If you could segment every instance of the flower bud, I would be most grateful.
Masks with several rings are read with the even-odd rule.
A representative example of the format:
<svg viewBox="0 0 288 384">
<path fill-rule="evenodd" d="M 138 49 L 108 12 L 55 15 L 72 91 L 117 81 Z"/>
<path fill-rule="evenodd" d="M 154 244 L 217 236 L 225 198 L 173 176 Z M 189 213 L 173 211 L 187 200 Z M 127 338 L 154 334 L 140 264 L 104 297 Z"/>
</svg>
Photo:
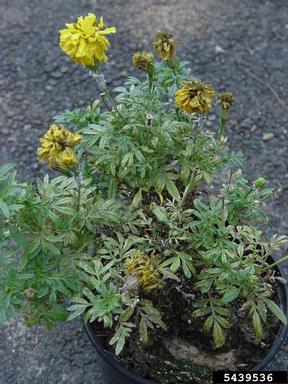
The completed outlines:
<svg viewBox="0 0 288 384">
<path fill-rule="evenodd" d="M 221 102 L 221 103 L 223 110 L 229 110 L 231 108 L 235 101 L 234 95 L 232 93 L 228 92 L 223 92 L 218 95 L 218 96 Z"/>
<path fill-rule="evenodd" d="M 263 177 L 261 177 L 257 179 L 254 183 L 255 187 L 258 188 L 263 188 L 265 186 L 266 182 L 265 178 Z"/>
<path fill-rule="evenodd" d="M 27 300 L 33 300 L 35 297 L 36 293 L 34 289 L 30 287 L 24 291 L 24 294 Z"/>
</svg>

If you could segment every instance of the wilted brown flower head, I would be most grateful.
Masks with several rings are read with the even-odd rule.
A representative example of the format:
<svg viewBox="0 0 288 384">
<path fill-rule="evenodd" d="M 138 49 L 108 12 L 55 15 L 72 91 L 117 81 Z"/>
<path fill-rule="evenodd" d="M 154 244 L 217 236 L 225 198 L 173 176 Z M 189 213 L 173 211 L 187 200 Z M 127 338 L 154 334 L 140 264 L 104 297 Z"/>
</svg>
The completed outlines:
<svg viewBox="0 0 288 384">
<path fill-rule="evenodd" d="M 124 268 L 126 276 L 133 276 L 137 278 L 140 286 L 142 288 L 145 290 L 150 290 L 159 286 L 160 280 L 161 280 L 161 276 L 158 265 L 158 259 L 155 255 L 150 256 L 145 253 L 140 251 L 136 251 L 131 258 L 126 260 Z"/>
<path fill-rule="evenodd" d="M 164 60 L 169 60 L 174 58 L 176 53 L 176 43 L 174 38 L 172 34 L 166 31 L 158 31 L 156 35 L 155 42 L 154 40 L 153 45 L 156 51 L 160 57 Z"/>
<path fill-rule="evenodd" d="M 221 102 L 222 108 L 225 110 L 229 110 L 231 108 L 235 101 L 235 98 L 233 94 L 229 92 L 223 92 L 218 95 L 218 96 Z"/>
<path fill-rule="evenodd" d="M 144 51 L 142 52 L 136 52 L 133 56 L 133 64 L 134 68 L 145 72 L 149 72 L 153 69 L 154 59 L 153 54 L 149 52 Z"/>
<path fill-rule="evenodd" d="M 176 105 L 181 109 L 187 112 L 194 113 L 206 113 L 210 110 L 211 106 L 211 100 L 216 94 L 213 88 L 210 84 L 206 84 L 200 81 L 186 81 L 182 83 L 182 87 L 176 91 L 175 98 Z"/>
</svg>

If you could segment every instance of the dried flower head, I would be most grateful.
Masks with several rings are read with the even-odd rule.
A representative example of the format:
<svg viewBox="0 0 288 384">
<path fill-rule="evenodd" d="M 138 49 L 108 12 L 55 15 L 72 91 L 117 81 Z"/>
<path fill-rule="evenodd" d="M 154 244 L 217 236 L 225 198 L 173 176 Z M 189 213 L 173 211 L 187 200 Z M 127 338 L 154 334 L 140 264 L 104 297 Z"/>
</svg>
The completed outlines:
<svg viewBox="0 0 288 384">
<path fill-rule="evenodd" d="M 229 92 L 223 92 L 218 95 L 218 96 L 221 102 L 222 108 L 225 110 L 229 110 L 231 108 L 235 101 L 235 98 L 233 94 Z"/>
<path fill-rule="evenodd" d="M 145 253 L 140 251 L 136 251 L 131 258 L 127 259 L 124 266 L 125 274 L 128 276 L 133 276 L 137 277 L 140 286 L 145 290 L 150 290 L 160 285 L 161 276 L 158 265 L 158 260 L 156 256 L 150 256 Z"/>
<path fill-rule="evenodd" d="M 78 164 L 78 160 L 74 151 L 73 148 L 75 145 L 80 143 L 81 139 L 81 135 L 77 133 L 72 133 L 62 125 L 58 127 L 56 124 L 52 124 L 49 129 L 46 133 L 40 140 L 40 146 L 37 151 L 40 161 L 47 161 L 49 167 L 53 169 L 60 169 L 64 168 L 75 169 Z"/>
<path fill-rule="evenodd" d="M 211 106 L 211 100 L 216 94 L 213 88 L 210 84 L 206 84 L 200 81 L 186 81 L 182 83 L 182 87 L 176 91 L 175 98 L 176 105 L 181 109 L 187 112 L 194 113 L 206 113 L 210 110 Z"/>
<path fill-rule="evenodd" d="M 155 42 L 154 40 L 153 45 L 156 51 L 160 57 L 164 60 L 170 60 L 174 58 L 175 57 L 176 49 L 176 43 L 174 38 L 172 34 L 166 31 L 158 31 L 156 35 Z"/>
<path fill-rule="evenodd" d="M 151 70 L 153 70 L 154 59 L 153 54 L 149 52 L 144 51 L 142 52 L 136 52 L 133 56 L 133 67 L 137 69 L 149 73 L 147 72 L 151 72 Z"/>
<path fill-rule="evenodd" d="M 79 17 L 76 23 L 70 23 L 66 24 L 67 28 L 60 30 L 60 47 L 75 63 L 90 67 L 94 67 L 101 61 L 107 62 L 108 58 L 105 53 L 105 52 L 110 44 L 105 35 L 117 32 L 116 31 L 115 27 L 106 28 L 102 16 L 98 22 L 95 15 L 91 13 L 84 17 Z"/>
</svg>

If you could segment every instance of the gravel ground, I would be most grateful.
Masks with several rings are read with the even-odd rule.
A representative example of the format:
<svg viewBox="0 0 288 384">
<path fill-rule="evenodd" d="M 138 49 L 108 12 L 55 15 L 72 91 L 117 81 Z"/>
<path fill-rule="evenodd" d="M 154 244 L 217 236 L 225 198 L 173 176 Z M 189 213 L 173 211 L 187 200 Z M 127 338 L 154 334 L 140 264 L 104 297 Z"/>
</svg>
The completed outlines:
<svg viewBox="0 0 288 384">
<path fill-rule="evenodd" d="M 79 68 L 60 52 L 57 43 L 58 38 L 57 31 L 64 23 L 90 11 L 105 16 L 107 25 L 117 25 L 117 34 L 113 37 L 109 63 L 106 67 L 107 78 L 113 86 L 118 85 L 131 70 L 131 57 L 134 51 L 147 49 L 157 28 L 168 28 L 178 36 L 180 54 L 190 61 L 195 75 L 214 84 L 217 88 L 231 90 L 237 98 L 237 106 L 233 111 L 229 131 L 229 142 L 231 147 L 243 151 L 247 159 L 245 170 L 248 178 L 252 180 L 261 175 L 269 179 L 276 192 L 274 197 L 266 206 L 273 230 L 267 232 L 288 234 L 288 223 L 284 214 L 288 211 L 288 174 L 287 170 L 288 158 L 287 144 L 288 114 L 263 82 L 272 86 L 284 103 L 288 103 L 288 81 L 286 72 L 288 52 L 288 4 L 286 0 L 244 0 L 240 2 L 235 0 L 149 0 L 145 1 L 135 0 L 64 0 L 0 0 L 0 37 L 1 41 L 0 60 L 0 162 L 16 161 L 21 179 L 42 175 L 48 170 L 38 164 L 35 153 L 39 138 L 49 125 L 52 116 L 64 110 L 90 104 L 97 96 L 95 85 L 84 69 Z M 64 324 L 54 331 L 49 332 L 42 328 L 26 329 L 20 319 L 0 328 L 0 384 L 73 384 L 87 384 L 102 383 L 93 351 L 79 321 Z M 288 367 L 288 341 L 269 368 L 284 370 Z M 243 71 L 243 67 L 260 78 L 262 83 Z M 212 117 L 207 123 L 212 127 L 214 122 Z M 235 65 L 236 60 L 242 67 Z"/>
</svg>

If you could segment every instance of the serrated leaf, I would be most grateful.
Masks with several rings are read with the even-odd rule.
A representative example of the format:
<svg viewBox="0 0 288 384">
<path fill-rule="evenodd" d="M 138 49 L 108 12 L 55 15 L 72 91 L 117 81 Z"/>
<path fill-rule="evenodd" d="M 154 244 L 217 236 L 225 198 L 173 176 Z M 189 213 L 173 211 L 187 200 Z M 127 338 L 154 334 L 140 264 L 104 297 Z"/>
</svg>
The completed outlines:
<svg viewBox="0 0 288 384">
<path fill-rule="evenodd" d="M 261 338 L 263 337 L 263 332 L 261 320 L 259 315 L 257 311 L 255 310 L 254 310 L 252 318 L 253 326 L 256 337 Z"/>
<path fill-rule="evenodd" d="M 130 307 L 128 307 L 121 315 L 121 321 L 125 322 L 128 321 L 133 314 L 134 312 L 134 308 Z"/>
<path fill-rule="evenodd" d="M 140 188 L 136 194 L 134 196 L 132 203 L 132 207 L 137 208 L 141 202 L 142 200 L 142 189 Z"/>
<path fill-rule="evenodd" d="M 18 271 L 21 272 L 24 270 L 29 260 L 28 256 L 29 255 L 25 254 L 21 256 L 18 263 Z"/>
<path fill-rule="evenodd" d="M 88 306 L 87 304 L 74 304 L 68 308 L 68 311 L 74 311 L 68 316 L 67 321 L 73 320 L 75 318 L 79 316 L 85 311 Z"/>
<path fill-rule="evenodd" d="M 115 353 L 117 357 L 123 349 L 124 348 L 125 340 L 125 336 L 122 334 L 121 334 L 116 344 Z"/>
<path fill-rule="evenodd" d="M 267 309 L 265 305 L 266 304 L 260 303 L 257 304 L 257 309 L 262 321 L 265 322 L 266 322 L 267 318 Z"/>
<path fill-rule="evenodd" d="M 50 318 L 55 321 L 63 321 L 67 320 L 67 313 L 63 311 L 53 311 L 48 313 L 49 318 Z"/>
<path fill-rule="evenodd" d="M 213 323 L 214 321 L 213 316 L 209 316 L 205 321 L 203 326 L 203 330 L 206 332 L 210 332 L 211 328 L 212 330 Z"/>
<path fill-rule="evenodd" d="M 170 267 L 171 272 L 173 273 L 177 272 L 177 271 L 180 267 L 181 264 L 180 257 L 177 256 L 173 258 L 173 261 Z"/>
<path fill-rule="evenodd" d="M 51 243 L 49 242 L 48 241 L 45 245 L 50 252 L 55 255 L 60 255 L 61 253 L 59 249 Z"/>
<path fill-rule="evenodd" d="M 217 315 L 217 320 L 221 327 L 227 329 L 225 328 L 230 328 L 232 325 L 228 320 L 222 317 L 218 316 Z"/>
<path fill-rule="evenodd" d="M 145 345 L 148 341 L 148 334 L 147 325 L 143 317 L 142 317 L 140 322 L 139 325 L 139 334 L 140 338 L 143 342 Z"/>
<path fill-rule="evenodd" d="M 168 220 L 168 216 L 166 210 L 165 211 L 164 207 L 155 207 L 152 211 L 155 216 L 156 216 L 159 221 L 163 222 L 167 222 Z"/>
<path fill-rule="evenodd" d="M 176 276 L 176 275 L 164 268 L 160 268 L 160 270 L 164 277 L 170 279 L 175 280 L 179 282 L 180 281 L 179 277 Z"/>
<path fill-rule="evenodd" d="M 79 265 L 79 267 L 89 274 L 95 275 L 95 271 L 90 265 L 88 262 L 80 261 L 78 265 Z"/>
<path fill-rule="evenodd" d="M 235 289 L 225 293 L 221 300 L 222 305 L 223 304 L 227 304 L 231 302 L 237 298 L 238 297 L 241 290 L 240 288 L 237 288 Z"/>
<path fill-rule="evenodd" d="M 173 180 L 167 178 L 165 184 L 167 189 L 169 193 L 175 200 L 180 201 L 181 198 L 178 190 Z"/>
<path fill-rule="evenodd" d="M 278 317 L 283 324 L 287 325 L 287 319 L 281 308 L 275 303 L 269 299 L 266 298 L 265 301 L 266 302 L 268 307 L 272 313 L 274 313 L 275 316 Z"/>
<path fill-rule="evenodd" d="M 221 327 L 218 322 L 214 320 L 213 327 L 213 340 L 216 348 L 219 348 L 223 346 L 225 342 L 225 336 Z"/>
<path fill-rule="evenodd" d="M 4 215 L 7 219 L 10 217 L 10 214 L 8 206 L 5 202 L 6 201 L 0 200 L 0 208 L 2 211 Z"/>
<path fill-rule="evenodd" d="M 24 235 L 15 227 L 10 225 L 9 230 L 12 237 L 17 243 L 19 245 L 24 248 L 26 248 L 28 242 Z"/>
<path fill-rule="evenodd" d="M 206 315 L 210 313 L 210 308 L 208 307 L 203 307 L 205 308 L 200 308 L 194 311 L 193 310 L 192 316 L 195 317 L 201 317 Z"/>
</svg>

